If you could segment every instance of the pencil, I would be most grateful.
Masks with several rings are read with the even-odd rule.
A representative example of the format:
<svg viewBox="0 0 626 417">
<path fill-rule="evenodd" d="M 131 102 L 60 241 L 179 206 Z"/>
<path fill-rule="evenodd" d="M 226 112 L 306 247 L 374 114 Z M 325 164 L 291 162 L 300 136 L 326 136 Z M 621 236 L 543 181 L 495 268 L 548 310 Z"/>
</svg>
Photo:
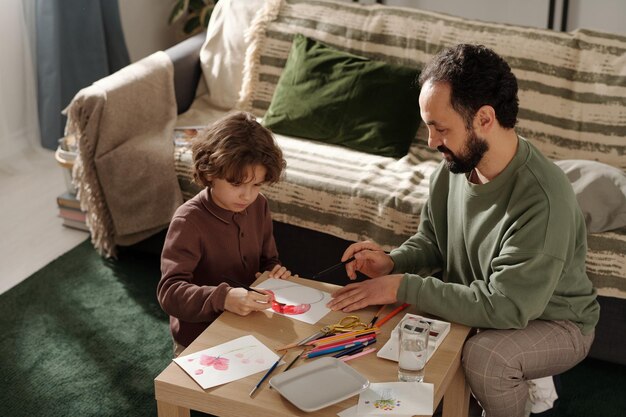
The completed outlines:
<svg viewBox="0 0 626 417">
<path fill-rule="evenodd" d="M 396 315 L 403 310 L 410 306 L 410 304 L 406 303 L 405 303 L 400 306 L 396 308 L 378 322 L 378 327 L 380 327 L 385 323 Z"/>
<path fill-rule="evenodd" d="M 342 351 L 334 355 L 333 357 L 338 358 L 349 355 L 357 353 L 363 350 L 366 346 L 374 344 L 377 340 L 376 339 L 372 339 L 357 346 L 352 347 Z"/>
<path fill-rule="evenodd" d="M 270 368 L 261 379 L 254 387 L 249 394 L 250 398 L 254 393 L 267 378 L 275 369 L 281 361 L 286 354 L 288 352 L 284 352 L 279 358 Z"/>
<path fill-rule="evenodd" d="M 287 366 L 283 371 L 284 372 L 288 371 L 295 363 L 301 356 L 305 351 L 307 349 L 303 349 L 299 354 L 294 357 L 294 358 Z"/>
<path fill-rule="evenodd" d="M 377 321 L 380 315 L 386 306 L 387 305 L 382 305 L 377 312 L 370 322 L 368 326 L 368 328 L 370 328 L 374 326 L 374 325 Z"/>
<path fill-rule="evenodd" d="M 368 354 L 373 352 L 376 351 L 376 348 L 369 348 L 371 349 L 366 349 L 358 353 L 352 355 L 348 355 L 340 357 L 339 359 L 345 362 Z"/>
<path fill-rule="evenodd" d="M 348 332 L 314 340 L 306 343 L 306 345 L 313 345 L 317 347 L 341 341 L 346 340 L 357 337 L 365 336 L 367 334 L 378 333 L 381 331 L 377 326 L 372 328 L 366 329 L 356 331 Z"/>
<path fill-rule="evenodd" d="M 313 275 L 312 279 L 317 279 L 321 277 L 322 276 L 334 271 L 335 270 L 340 268 L 348 263 L 349 263 L 355 260 L 354 256 L 344 261 L 342 261 L 318 273 Z"/>
</svg>

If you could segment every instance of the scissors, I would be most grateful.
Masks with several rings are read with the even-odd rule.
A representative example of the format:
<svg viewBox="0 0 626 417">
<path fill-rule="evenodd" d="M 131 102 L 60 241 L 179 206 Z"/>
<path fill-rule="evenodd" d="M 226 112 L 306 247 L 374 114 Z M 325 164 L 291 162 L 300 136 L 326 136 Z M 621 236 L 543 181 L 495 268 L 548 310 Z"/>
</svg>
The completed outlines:
<svg viewBox="0 0 626 417">
<path fill-rule="evenodd" d="M 343 318 L 337 323 L 329 325 L 323 327 L 316 333 L 303 340 L 298 344 L 305 344 L 309 342 L 331 334 L 338 333 L 343 333 L 357 330 L 366 329 L 367 325 L 361 322 L 360 318 L 355 315 L 350 315 Z"/>
<path fill-rule="evenodd" d="M 350 315 L 343 318 L 337 323 L 330 325 L 325 326 L 319 331 L 324 335 L 328 335 L 332 333 L 343 333 L 352 331 L 365 329 L 367 328 L 367 324 L 361 322 L 360 318 L 355 315 Z"/>
</svg>

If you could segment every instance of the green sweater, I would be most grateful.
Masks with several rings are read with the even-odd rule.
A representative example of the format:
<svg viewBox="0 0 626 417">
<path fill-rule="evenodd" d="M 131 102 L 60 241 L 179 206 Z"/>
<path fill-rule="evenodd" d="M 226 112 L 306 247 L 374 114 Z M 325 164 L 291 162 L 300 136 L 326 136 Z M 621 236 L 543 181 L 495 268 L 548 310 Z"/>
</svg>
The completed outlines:
<svg viewBox="0 0 626 417">
<path fill-rule="evenodd" d="M 596 292 L 586 274 L 585 260 L 587 248 L 585 223 L 569 181 L 560 169 L 545 157 L 529 142 L 520 137 L 516 154 L 505 170 L 489 183 L 478 185 L 470 183 L 464 175 L 451 174 L 443 163 L 431 176 L 430 197 L 422 212 L 418 232 L 390 254 L 395 264 L 394 273 L 405 273 L 397 294 L 398 300 L 415 305 L 423 312 L 433 314 L 447 320 L 475 327 L 505 329 L 525 327 L 530 320 L 569 320 L 577 324 L 585 335 L 594 328 L 599 318 L 599 305 L 596 300 Z M 439 272 L 442 279 L 429 276 Z"/>
</svg>

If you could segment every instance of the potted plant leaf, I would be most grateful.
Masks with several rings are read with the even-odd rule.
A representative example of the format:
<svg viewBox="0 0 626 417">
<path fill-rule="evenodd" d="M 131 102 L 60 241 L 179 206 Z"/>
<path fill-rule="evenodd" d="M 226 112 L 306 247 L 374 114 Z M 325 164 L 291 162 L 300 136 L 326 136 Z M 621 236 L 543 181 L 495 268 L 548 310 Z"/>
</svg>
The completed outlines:
<svg viewBox="0 0 626 417">
<path fill-rule="evenodd" d="M 187 35 L 193 35 L 207 28 L 211 13 L 218 0 L 177 0 L 173 6 L 168 21 L 170 25 L 174 24 L 178 22 L 182 22 L 182 31 Z"/>
</svg>

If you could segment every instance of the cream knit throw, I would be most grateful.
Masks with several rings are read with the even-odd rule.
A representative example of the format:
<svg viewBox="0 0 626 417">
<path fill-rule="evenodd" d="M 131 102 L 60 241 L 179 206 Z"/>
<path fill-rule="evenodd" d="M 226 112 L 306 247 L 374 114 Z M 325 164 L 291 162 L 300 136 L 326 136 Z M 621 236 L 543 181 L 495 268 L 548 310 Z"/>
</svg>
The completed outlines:
<svg viewBox="0 0 626 417">
<path fill-rule="evenodd" d="M 74 134 L 78 140 L 79 152 L 73 171 L 73 180 L 77 188 L 82 209 L 87 212 L 87 221 L 95 248 L 103 255 L 109 257 L 115 256 L 116 246 L 133 244 L 167 227 L 175 210 L 183 201 L 177 180 L 172 157 L 174 146 L 172 137 L 176 114 L 176 105 L 173 82 L 173 66 L 168 56 L 162 52 L 157 52 L 79 91 L 66 110 L 68 117 L 65 134 Z"/>
</svg>

